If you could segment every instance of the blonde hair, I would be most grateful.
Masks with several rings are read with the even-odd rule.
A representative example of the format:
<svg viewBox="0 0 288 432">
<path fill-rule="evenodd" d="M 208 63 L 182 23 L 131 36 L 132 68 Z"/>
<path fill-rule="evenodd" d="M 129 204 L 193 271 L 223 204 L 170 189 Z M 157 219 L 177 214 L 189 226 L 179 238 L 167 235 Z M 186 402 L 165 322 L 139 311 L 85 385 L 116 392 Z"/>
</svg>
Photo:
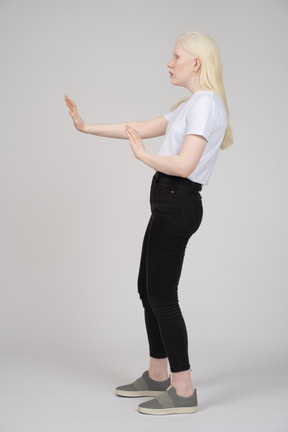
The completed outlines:
<svg viewBox="0 0 288 432">
<path fill-rule="evenodd" d="M 202 89 L 207 90 L 211 90 L 220 96 L 224 104 L 227 115 L 227 127 L 220 148 L 224 149 L 230 146 L 233 142 L 233 138 L 229 120 L 229 112 L 222 77 L 222 67 L 220 55 L 216 42 L 209 36 L 200 32 L 191 32 L 193 31 L 182 34 L 177 38 L 176 43 L 179 42 L 186 51 L 193 56 L 200 57 L 202 62 L 198 72 L 199 76 L 199 84 Z M 171 108 L 171 111 L 175 110 L 180 104 L 189 99 L 190 98 L 182 99 Z"/>
</svg>

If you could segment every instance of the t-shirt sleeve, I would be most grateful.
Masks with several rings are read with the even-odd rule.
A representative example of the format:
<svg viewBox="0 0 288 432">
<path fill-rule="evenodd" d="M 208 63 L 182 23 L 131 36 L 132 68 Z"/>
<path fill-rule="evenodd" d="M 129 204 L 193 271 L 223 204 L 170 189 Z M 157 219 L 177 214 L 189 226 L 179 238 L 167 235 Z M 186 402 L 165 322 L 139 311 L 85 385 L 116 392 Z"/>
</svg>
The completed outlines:
<svg viewBox="0 0 288 432">
<path fill-rule="evenodd" d="M 196 134 L 202 136 L 208 141 L 215 130 L 219 127 L 217 107 L 217 104 L 214 99 L 209 96 L 204 95 L 200 97 L 193 105 L 187 113 L 187 128 L 186 135 L 191 134 Z"/>
<path fill-rule="evenodd" d="M 168 122 L 170 121 L 174 113 L 174 111 L 172 111 L 167 113 L 166 113 L 163 115 Z"/>
</svg>

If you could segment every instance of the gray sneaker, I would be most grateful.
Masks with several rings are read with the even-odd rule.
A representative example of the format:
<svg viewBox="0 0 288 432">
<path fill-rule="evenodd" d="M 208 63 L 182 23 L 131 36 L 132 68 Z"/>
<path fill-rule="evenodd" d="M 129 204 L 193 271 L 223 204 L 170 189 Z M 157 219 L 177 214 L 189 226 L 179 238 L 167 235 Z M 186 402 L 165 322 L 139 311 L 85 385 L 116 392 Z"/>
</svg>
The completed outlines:
<svg viewBox="0 0 288 432">
<path fill-rule="evenodd" d="M 198 405 L 197 401 L 197 397 L 196 388 L 192 395 L 188 397 L 182 397 L 176 394 L 176 389 L 171 385 L 166 391 L 161 394 L 157 397 L 146 402 L 141 403 L 138 407 L 138 411 L 141 413 L 148 414 L 164 415 L 169 414 L 180 414 L 193 413 L 197 412 Z"/>
<path fill-rule="evenodd" d="M 133 383 L 117 387 L 115 391 L 116 395 L 126 397 L 133 397 L 154 396 L 158 396 L 162 393 L 169 387 L 171 383 L 170 380 L 170 376 L 167 380 L 159 382 L 154 380 L 150 378 L 148 370 L 146 370 L 140 378 L 136 379 Z"/>
</svg>

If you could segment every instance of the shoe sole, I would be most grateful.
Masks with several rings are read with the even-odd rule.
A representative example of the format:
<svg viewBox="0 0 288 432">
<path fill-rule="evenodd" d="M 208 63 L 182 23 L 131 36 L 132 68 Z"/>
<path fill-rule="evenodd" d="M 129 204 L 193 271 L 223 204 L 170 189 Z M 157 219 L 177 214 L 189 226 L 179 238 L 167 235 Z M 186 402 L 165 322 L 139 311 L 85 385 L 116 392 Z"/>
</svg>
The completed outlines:
<svg viewBox="0 0 288 432">
<path fill-rule="evenodd" d="M 138 410 L 139 412 L 145 414 L 159 415 L 178 414 L 188 414 L 195 413 L 198 411 L 198 407 L 180 407 L 161 409 L 152 409 L 141 407 L 139 405 Z"/>
<path fill-rule="evenodd" d="M 117 390 L 116 388 L 115 393 L 116 395 L 124 397 L 148 397 L 159 396 L 164 391 L 133 391 Z"/>
</svg>

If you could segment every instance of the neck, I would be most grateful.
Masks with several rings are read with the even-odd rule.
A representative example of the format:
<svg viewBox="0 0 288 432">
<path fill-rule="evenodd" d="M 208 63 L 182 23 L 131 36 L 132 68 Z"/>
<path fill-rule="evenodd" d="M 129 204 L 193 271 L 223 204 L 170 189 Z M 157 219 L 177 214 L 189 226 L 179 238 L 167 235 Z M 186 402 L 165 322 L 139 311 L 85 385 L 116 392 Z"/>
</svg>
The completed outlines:
<svg viewBox="0 0 288 432">
<path fill-rule="evenodd" d="M 202 87 L 197 83 L 198 84 L 192 83 L 186 87 L 192 94 L 196 92 L 202 90 L 206 90 Z"/>
</svg>

